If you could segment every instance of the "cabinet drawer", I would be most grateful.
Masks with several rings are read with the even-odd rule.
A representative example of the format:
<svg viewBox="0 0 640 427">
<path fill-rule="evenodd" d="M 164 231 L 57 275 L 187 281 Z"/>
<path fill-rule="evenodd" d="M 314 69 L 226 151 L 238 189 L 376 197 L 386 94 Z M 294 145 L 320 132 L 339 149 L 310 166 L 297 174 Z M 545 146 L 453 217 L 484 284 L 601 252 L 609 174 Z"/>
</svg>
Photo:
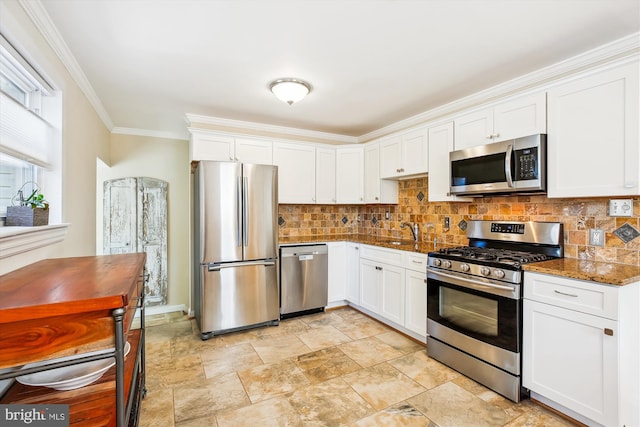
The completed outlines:
<svg viewBox="0 0 640 427">
<path fill-rule="evenodd" d="M 427 261 L 427 255 L 421 253 L 409 252 L 403 251 L 403 262 L 404 268 L 415 271 L 426 273 Z"/>
<path fill-rule="evenodd" d="M 618 291 L 616 287 L 590 282 L 536 273 L 525 272 L 524 293 L 524 298 L 606 318 L 617 320 Z"/>
<path fill-rule="evenodd" d="M 363 245 L 361 246 L 360 257 L 363 258 L 381 262 L 396 266 L 402 267 L 403 264 L 402 259 L 402 251 L 377 247 L 375 246 Z"/>
</svg>

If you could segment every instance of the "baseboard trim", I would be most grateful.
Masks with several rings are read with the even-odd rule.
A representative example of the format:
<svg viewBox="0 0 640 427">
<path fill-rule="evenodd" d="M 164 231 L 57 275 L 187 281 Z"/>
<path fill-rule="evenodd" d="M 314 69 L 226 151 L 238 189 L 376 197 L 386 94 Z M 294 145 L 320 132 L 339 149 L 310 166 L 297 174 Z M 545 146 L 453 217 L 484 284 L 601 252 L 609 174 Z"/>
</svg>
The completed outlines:
<svg viewBox="0 0 640 427">
<path fill-rule="evenodd" d="M 158 314 L 163 314 L 180 311 L 186 314 L 186 307 L 183 303 L 179 305 L 169 305 L 153 306 L 149 306 L 145 307 L 145 316 L 157 315 Z M 139 318 L 140 314 L 140 309 L 136 310 L 135 318 Z"/>
</svg>

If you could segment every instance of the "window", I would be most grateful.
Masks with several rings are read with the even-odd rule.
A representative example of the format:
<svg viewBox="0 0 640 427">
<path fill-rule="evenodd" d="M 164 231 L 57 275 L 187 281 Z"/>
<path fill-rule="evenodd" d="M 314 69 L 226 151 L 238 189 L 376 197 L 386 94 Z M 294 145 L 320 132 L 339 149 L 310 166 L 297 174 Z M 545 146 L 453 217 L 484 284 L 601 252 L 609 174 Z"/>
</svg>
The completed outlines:
<svg viewBox="0 0 640 427">
<path fill-rule="evenodd" d="M 0 33 L 0 217 L 6 217 L 6 207 L 17 203 L 17 193 L 23 186 L 24 198 L 28 197 L 35 183 L 46 192 L 46 172 L 53 169 L 56 134 L 54 127 L 47 118 L 47 111 L 42 108 L 46 105 L 55 105 L 55 103 L 47 103 L 46 99 L 55 99 L 53 88 L 49 84 L 14 47 L 4 36 Z"/>
</svg>

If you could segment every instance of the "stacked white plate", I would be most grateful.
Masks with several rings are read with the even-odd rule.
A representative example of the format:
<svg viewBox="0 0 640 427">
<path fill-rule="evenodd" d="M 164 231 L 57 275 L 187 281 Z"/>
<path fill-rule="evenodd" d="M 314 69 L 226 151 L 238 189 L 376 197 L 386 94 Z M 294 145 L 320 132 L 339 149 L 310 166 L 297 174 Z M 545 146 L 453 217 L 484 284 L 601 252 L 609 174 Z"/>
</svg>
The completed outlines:
<svg viewBox="0 0 640 427">
<path fill-rule="evenodd" d="M 108 370 L 115 365 L 115 357 L 112 357 L 68 366 L 34 373 L 17 377 L 16 380 L 24 385 L 33 386 L 43 386 L 58 390 L 69 390 L 83 387 L 96 381 Z M 23 369 L 40 366 L 51 363 L 74 360 L 80 358 L 114 351 L 113 349 L 81 354 L 25 365 Z M 129 352 L 131 347 L 127 341 L 124 351 L 126 356 Z"/>
</svg>

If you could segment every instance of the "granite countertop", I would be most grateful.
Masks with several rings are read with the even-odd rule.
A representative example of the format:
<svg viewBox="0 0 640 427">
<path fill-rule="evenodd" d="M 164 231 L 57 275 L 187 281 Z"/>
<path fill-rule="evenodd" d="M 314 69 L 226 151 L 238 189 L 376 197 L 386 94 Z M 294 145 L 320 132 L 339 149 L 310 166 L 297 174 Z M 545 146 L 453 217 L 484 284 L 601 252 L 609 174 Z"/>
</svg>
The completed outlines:
<svg viewBox="0 0 640 427">
<path fill-rule="evenodd" d="M 640 281 L 640 267 L 627 265 L 587 260 L 568 258 L 558 259 L 523 265 L 524 270 L 533 272 L 542 273 L 576 279 L 620 286 L 626 285 Z"/>
<path fill-rule="evenodd" d="M 523 265 L 523 270 L 528 271 L 542 273 L 558 276 L 612 285 L 623 286 L 640 281 L 640 267 L 613 263 L 567 258 L 558 259 Z M 426 254 L 440 248 L 434 248 L 433 242 L 420 242 L 416 243 L 411 240 L 404 240 L 368 235 L 362 235 L 342 234 L 344 235 L 320 236 L 306 236 L 284 237 L 280 238 L 279 243 L 285 245 L 345 241 Z M 391 244 L 392 241 L 401 242 L 401 244 Z"/>
<path fill-rule="evenodd" d="M 343 235 L 321 236 L 306 236 L 282 237 L 278 240 L 280 245 L 302 244 L 313 243 L 345 241 L 370 245 L 425 254 L 434 251 L 434 246 L 432 242 L 419 242 L 417 243 L 412 240 L 399 239 L 395 239 L 388 237 L 383 237 L 367 235 L 359 235 L 345 234 Z M 390 242 L 400 242 L 400 244 L 394 244 Z"/>
</svg>

